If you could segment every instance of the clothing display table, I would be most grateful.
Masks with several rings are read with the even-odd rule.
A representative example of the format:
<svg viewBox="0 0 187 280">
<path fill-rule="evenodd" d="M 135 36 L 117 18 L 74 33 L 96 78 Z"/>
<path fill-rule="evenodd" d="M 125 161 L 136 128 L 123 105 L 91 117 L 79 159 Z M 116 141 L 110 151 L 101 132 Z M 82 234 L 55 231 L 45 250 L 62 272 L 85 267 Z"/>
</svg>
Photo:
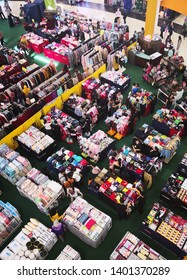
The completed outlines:
<svg viewBox="0 0 187 280">
<path fill-rule="evenodd" d="M 141 181 L 137 181 L 132 184 L 122 179 L 116 175 L 113 174 L 106 169 L 105 168 L 101 170 L 101 171 L 91 183 L 89 188 L 90 192 L 97 196 L 103 201 L 110 206 L 111 206 L 118 211 L 118 206 L 121 202 L 124 207 L 124 212 L 128 209 L 129 213 L 130 215 L 130 213 L 138 203 L 138 198 L 140 194 L 143 190 L 143 186 Z M 121 199 L 123 199 L 123 204 L 121 201 Z"/>
<path fill-rule="evenodd" d="M 1 247 L 6 240 L 16 231 L 21 224 L 22 222 L 20 215 L 17 209 L 12 205 L 8 202 L 4 203 L 4 202 L 0 200 L 0 245 Z"/>
<path fill-rule="evenodd" d="M 49 209 L 55 205 L 59 197 L 65 196 L 64 195 L 64 190 L 62 186 L 58 183 L 52 180 L 51 180 L 45 175 L 35 168 L 32 168 L 29 172 L 16 183 L 17 188 L 20 194 L 34 202 L 40 211 L 46 214 L 48 214 Z"/>
<path fill-rule="evenodd" d="M 106 118 L 105 122 L 109 127 L 111 129 L 117 132 L 117 135 L 113 137 L 117 138 L 118 135 L 124 137 L 128 134 L 129 130 L 129 126 L 131 115 L 132 117 L 131 110 L 129 109 L 118 108 L 113 114 L 113 115 Z"/>
<path fill-rule="evenodd" d="M 26 175 L 31 169 L 32 168 L 30 163 L 27 159 L 23 157 L 17 152 L 8 147 L 6 144 L 2 144 L 1 146 L 0 144 L 0 175 L 9 181 L 14 185 L 15 185 L 17 181 L 19 181 L 21 177 Z"/>
<path fill-rule="evenodd" d="M 102 83 L 107 83 L 121 89 L 122 90 L 124 90 L 130 86 L 131 77 L 128 74 L 122 73 L 118 71 L 108 71 L 101 74 L 101 78 L 100 78 Z"/>
<path fill-rule="evenodd" d="M 56 259 L 57 260 L 81 260 L 81 257 L 79 253 L 70 246 L 68 245 L 66 245 L 66 246 Z"/>
<path fill-rule="evenodd" d="M 90 204 L 85 200 L 79 197 L 74 200 L 66 210 L 64 214 L 63 220 L 68 230 L 74 234 L 84 242 L 92 247 L 97 248 L 99 245 L 105 238 L 112 225 L 112 218 L 107 215 L 96 208 Z"/>
<path fill-rule="evenodd" d="M 48 45 L 49 43 L 49 41 L 48 40 L 41 37 L 37 35 L 32 32 L 25 34 L 21 36 L 20 41 L 21 44 L 25 47 L 32 50 L 37 53 L 42 53 L 44 51 L 44 47 Z"/>
<path fill-rule="evenodd" d="M 145 183 L 147 188 L 150 188 L 152 184 L 153 180 L 154 177 L 161 171 L 163 166 L 162 161 L 162 160 L 157 157 L 150 158 L 143 154 L 134 152 L 131 148 L 125 145 L 122 148 L 120 154 L 119 152 L 115 159 L 116 160 L 120 158 L 122 159 L 122 163 L 124 167 L 124 170 L 128 172 L 132 177 L 138 179 L 136 180 L 141 180 Z"/>
<path fill-rule="evenodd" d="M 59 126 L 62 140 L 66 140 L 67 142 L 71 140 L 73 141 L 72 138 L 77 137 L 76 130 L 77 127 L 80 126 L 79 121 L 68 115 L 60 110 L 56 108 L 53 108 L 52 110 L 48 112 L 46 116 L 43 117 L 43 119 L 46 123 L 44 125 L 46 133 L 52 136 L 53 134 L 52 130 L 52 126 L 54 123 L 54 121 L 57 121 L 57 125 Z"/>
<path fill-rule="evenodd" d="M 60 43 L 63 45 L 64 45 L 68 47 L 75 48 L 79 46 L 80 46 L 80 42 L 74 37 L 70 36 L 70 37 L 66 35 L 67 36 L 62 38 Z"/>
<path fill-rule="evenodd" d="M 166 202 L 172 206 L 174 206 L 183 210 L 187 213 L 187 178 L 180 176 L 176 173 L 173 173 L 169 178 L 162 190 L 160 196 L 161 199 Z"/>
<path fill-rule="evenodd" d="M 32 126 L 24 132 L 18 136 L 17 140 L 20 146 L 31 154 L 38 159 L 43 159 L 50 155 L 51 154 L 56 146 L 56 141 L 50 137 L 51 136 L 45 134 L 35 127 L 33 126 Z"/>
<path fill-rule="evenodd" d="M 68 173 L 66 172 L 73 170 L 77 172 L 75 173 L 79 173 L 79 177 L 80 177 L 86 173 L 87 169 L 88 162 L 80 156 L 77 155 L 73 152 L 62 147 L 62 148 L 55 153 L 46 159 L 48 169 L 56 174 L 60 174 L 58 173 L 63 172 Z"/>
<path fill-rule="evenodd" d="M 69 65 L 70 63 L 70 59 L 74 58 L 73 57 L 72 49 L 70 49 L 70 48 L 58 43 L 52 43 L 48 45 L 44 48 L 44 55 L 48 57 L 49 58 L 54 59 L 54 60 L 64 64 Z"/>
<path fill-rule="evenodd" d="M 78 119 L 82 119 L 81 118 L 85 119 L 87 117 L 85 116 L 90 116 L 93 124 L 97 123 L 98 120 L 99 110 L 102 111 L 102 108 L 98 108 L 97 103 L 96 105 L 88 99 L 86 99 L 82 97 L 75 95 L 73 95 L 68 98 L 68 99 L 64 104 L 64 111 L 68 113 L 74 117 Z"/>
<path fill-rule="evenodd" d="M 180 173 L 178 174 L 184 177 L 187 178 L 187 153 L 185 153 L 183 158 L 179 164 L 178 166 L 177 173 Z"/>
<path fill-rule="evenodd" d="M 100 130 L 97 131 L 97 132 L 92 135 L 88 138 L 83 137 L 79 137 L 78 141 L 79 143 L 80 148 L 85 156 L 96 162 L 99 161 L 103 160 L 111 149 L 115 148 L 115 141 L 107 136 L 107 134 Z"/>
<path fill-rule="evenodd" d="M 176 102 L 175 106 L 175 110 L 182 113 L 187 117 L 187 98 L 183 98 L 185 99 L 181 99 L 180 101 Z"/>
<path fill-rule="evenodd" d="M 55 42 L 60 43 L 61 39 L 67 35 L 67 34 L 70 35 L 71 33 L 71 32 L 68 27 L 68 26 L 63 25 L 59 28 L 56 27 L 52 29 L 42 28 L 38 28 L 36 31 L 36 33 L 40 36 L 49 40 L 49 42 Z"/>
<path fill-rule="evenodd" d="M 55 234 L 48 228 L 43 224 L 34 218 L 30 218 L 30 220 L 15 237 L 5 248 L 0 254 L 0 259 L 5 260 L 44 260 L 48 255 L 48 254 L 57 242 L 57 238 Z"/>
<path fill-rule="evenodd" d="M 175 110 L 174 109 L 170 110 L 162 108 L 163 109 L 157 110 L 157 111 L 155 115 L 153 117 L 152 123 L 151 125 L 161 133 L 162 133 L 170 137 L 171 137 L 174 135 L 179 134 L 181 137 L 183 134 L 184 130 L 183 125 L 180 124 L 186 119 L 186 116 L 181 113 L 179 113 Z"/>
<path fill-rule="evenodd" d="M 154 203 L 152 208 L 147 217 L 142 224 L 142 231 L 150 237 L 157 241 L 175 254 L 176 254 L 179 259 L 183 259 L 187 253 L 187 221 L 170 210 L 158 203 Z"/>
<path fill-rule="evenodd" d="M 160 133 L 151 126 L 145 124 L 135 132 L 135 137 L 141 140 L 142 145 L 141 150 L 141 152 L 149 156 L 150 156 L 150 152 L 153 147 L 157 147 L 161 156 L 162 156 L 165 163 L 168 163 L 172 158 L 175 154 L 178 147 L 180 143 L 180 140 L 179 136 L 177 136 L 169 137 L 165 135 Z"/>
<path fill-rule="evenodd" d="M 158 253 L 130 232 L 127 231 L 127 232 L 110 256 L 110 260 L 165 260 L 165 258 L 163 257 Z"/>
<path fill-rule="evenodd" d="M 130 92 L 126 101 L 126 104 L 131 108 L 132 112 L 138 114 L 136 115 L 146 116 L 153 112 L 156 104 L 157 99 L 155 94 L 142 89 L 142 90 L 135 93 L 135 94 L 132 92 Z"/>
</svg>

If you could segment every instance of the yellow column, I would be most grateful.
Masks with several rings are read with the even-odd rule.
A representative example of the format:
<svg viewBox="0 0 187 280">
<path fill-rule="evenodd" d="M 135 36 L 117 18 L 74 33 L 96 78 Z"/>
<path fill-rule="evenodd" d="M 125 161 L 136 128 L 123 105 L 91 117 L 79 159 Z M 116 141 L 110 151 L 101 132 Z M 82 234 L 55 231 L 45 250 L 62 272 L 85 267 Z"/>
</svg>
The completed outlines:
<svg viewBox="0 0 187 280">
<path fill-rule="evenodd" d="M 157 25 L 158 21 L 158 17 L 160 5 L 160 0 L 147 0 L 146 20 L 145 23 L 145 35 L 151 35 L 151 36 L 155 33 L 155 29 Z"/>
</svg>

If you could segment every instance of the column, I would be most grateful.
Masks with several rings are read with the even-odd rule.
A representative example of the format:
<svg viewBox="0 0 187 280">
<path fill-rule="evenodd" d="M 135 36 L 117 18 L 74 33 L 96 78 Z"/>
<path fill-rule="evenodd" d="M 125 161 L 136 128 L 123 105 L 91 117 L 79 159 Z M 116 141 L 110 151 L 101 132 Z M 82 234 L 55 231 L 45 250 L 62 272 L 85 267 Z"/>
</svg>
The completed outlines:
<svg viewBox="0 0 187 280">
<path fill-rule="evenodd" d="M 158 17 L 159 13 L 160 5 L 161 0 L 147 0 L 146 18 L 145 25 L 145 35 L 150 35 L 152 36 L 155 32 L 158 21 Z"/>
</svg>

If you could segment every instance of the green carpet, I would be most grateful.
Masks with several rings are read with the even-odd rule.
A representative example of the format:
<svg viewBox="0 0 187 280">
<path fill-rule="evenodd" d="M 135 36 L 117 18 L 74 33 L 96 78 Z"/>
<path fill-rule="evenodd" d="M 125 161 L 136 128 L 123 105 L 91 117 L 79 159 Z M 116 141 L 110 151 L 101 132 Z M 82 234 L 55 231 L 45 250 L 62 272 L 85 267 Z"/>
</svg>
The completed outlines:
<svg viewBox="0 0 187 280">
<path fill-rule="evenodd" d="M 187 143 L 186 139 L 182 139 L 181 145 L 172 161 L 168 165 L 164 165 L 163 170 L 159 173 L 154 182 L 151 189 L 147 191 L 147 199 L 144 212 L 141 216 L 136 210 L 132 214 L 127 220 L 119 221 L 116 211 L 99 200 L 88 192 L 87 187 L 87 180 L 89 175 L 85 177 L 81 187 L 85 199 L 90 203 L 99 209 L 111 216 L 113 224 L 112 227 L 104 241 L 100 244 L 98 248 L 94 249 L 77 238 L 76 236 L 69 232 L 66 233 L 65 243 L 58 241 L 50 253 L 47 259 L 55 259 L 64 247 L 68 244 L 80 253 L 82 259 L 97 260 L 107 260 L 114 249 L 127 231 L 131 232 L 141 239 L 166 258 L 169 259 L 177 259 L 177 257 L 166 248 L 141 233 L 140 228 L 142 222 L 148 213 L 155 201 L 159 201 L 159 194 L 169 176 L 176 170 L 179 163 L 187 149 Z M 20 212 L 23 222 L 22 226 L 29 221 L 30 217 L 36 218 L 47 226 L 51 227 L 51 222 L 48 216 L 41 213 L 33 203 L 19 194 L 17 188 L 1 177 L 1 187 L 3 190 L 3 194 L 1 198 L 4 202 L 8 201 L 14 205 Z M 7 21 L 1 21 L 1 29 L 5 36 L 6 45 L 9 47 L 14 47 L 17 43 L 19 36 L 24 33 L 22 26 L 17 26 L 10 29 L 7 25 Z M 132 79 L 131 82 L 138 82 L 141 87 L 156 93 L 158 91 L 143 81 L 141 77 L 142 69 L 129 64 L 128 63 L 126 72 L 130 75 Z M 17 149 L 21 154 L 29 159 L 33 167 L 35 167 L 41 170 L 45 167 L 45 162 L 39 162 L 34 158 L 20 148 Z M 124 138 L 120 141 L 116 140 L 116 148 L 119 149 L 125 144 L 131 146 L 133 135 Z M 80 150 L 77 144 L 69 145 L 65 142 L 60 141 L 58 144 L 58 148 L 64 146 L 78 154 L 80 154 Z M 144 123 L 151 124 L 152 115 L 150 115 L 141 119 L 137 122 L 135 130 Z M 43 55 L 36 56 L 32 55 L 30 62 L 36 62 L 41 66 L 45 65 L 42 59 Z M 59 206 L 59 211 L 62 213 L 68 206 L 70 202 L 69 199 L 64 199 Z M 94 127 L 94 131 L 101 129 L 106 132 L 108 129 L 103 120 Z M 108 168 L 108 158 L 99 163 L 98 166 Z M 186 215 L 177 209 L 171 209 L 175 212 L 187 219 L 187 215 Z M 18 229 L 13 236 L 0 248 L 1 251 L 19 231 Z M 162 104 L 158 102 L 155 109 L 161 108 Z M 124 93 L 124 99 L 126 98 L 129 88 Z M 58 69 L 62 69 L 62 65 L 58 64 Z"/>
</svg>

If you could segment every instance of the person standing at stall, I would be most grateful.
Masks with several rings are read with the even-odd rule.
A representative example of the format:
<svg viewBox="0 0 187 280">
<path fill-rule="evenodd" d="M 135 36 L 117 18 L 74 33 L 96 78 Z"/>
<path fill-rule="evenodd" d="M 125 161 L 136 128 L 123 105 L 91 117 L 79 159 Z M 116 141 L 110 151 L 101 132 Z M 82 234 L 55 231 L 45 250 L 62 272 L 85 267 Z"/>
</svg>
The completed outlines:
<svg viewBox="0 0 187 280">
<path fill-rule="evenodd" d="M 2 7 L 0 4 L 0 15 L 1 19 L 4 19 L 2 20 L 6 19 L 6 18 L 3 12 Z"/>
</svg>

